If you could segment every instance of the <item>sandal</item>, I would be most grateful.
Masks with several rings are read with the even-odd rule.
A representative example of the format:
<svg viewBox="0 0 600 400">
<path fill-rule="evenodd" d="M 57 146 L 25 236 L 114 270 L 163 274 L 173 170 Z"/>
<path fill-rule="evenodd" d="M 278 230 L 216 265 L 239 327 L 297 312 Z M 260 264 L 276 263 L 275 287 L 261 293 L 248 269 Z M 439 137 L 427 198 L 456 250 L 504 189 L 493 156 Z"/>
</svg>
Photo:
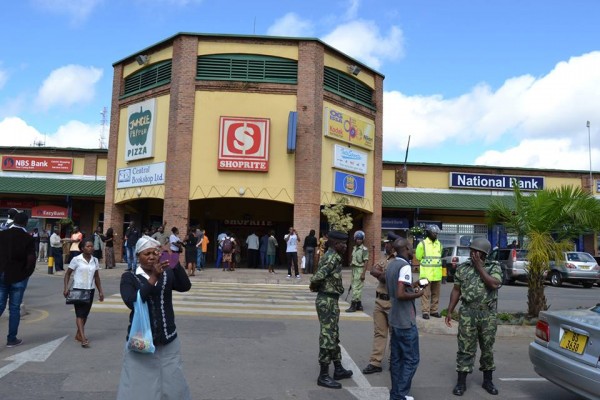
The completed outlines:
<svg viewBox="0 0 600 400">
<path fill-rule="evenodd" d="M 82 349 L 83 348 L 89 348 L 90 342 L 89 344 L 89 340 L 85 339 L 85 340 L 81 342 Z"/>
</svg>

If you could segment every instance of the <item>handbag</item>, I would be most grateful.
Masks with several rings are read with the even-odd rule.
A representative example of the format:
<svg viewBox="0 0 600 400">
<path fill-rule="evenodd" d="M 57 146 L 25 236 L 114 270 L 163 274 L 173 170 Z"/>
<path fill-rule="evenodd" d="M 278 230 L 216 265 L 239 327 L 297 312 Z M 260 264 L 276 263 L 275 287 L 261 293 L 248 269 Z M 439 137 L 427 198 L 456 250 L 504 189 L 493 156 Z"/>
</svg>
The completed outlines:
<svg viewBox="0 0 600 400">
<path fill-rule="evenodd" d="M 134 315 L 132 321 L 126 348 L 129 350 L 145 354 L 151 354 L 155 352 L 155 345 L 154 347 L 147 302 L 143 302 L 141 297 L 139 289 L 137 293 L 137 298 L 134 304 Z"/>
<path fill-rule="evenodd" d="M 66 304 L 88 304 L 92 302 L 92 289 L 85 289 L 71 288 L 66 298 Z"/>
</svg>

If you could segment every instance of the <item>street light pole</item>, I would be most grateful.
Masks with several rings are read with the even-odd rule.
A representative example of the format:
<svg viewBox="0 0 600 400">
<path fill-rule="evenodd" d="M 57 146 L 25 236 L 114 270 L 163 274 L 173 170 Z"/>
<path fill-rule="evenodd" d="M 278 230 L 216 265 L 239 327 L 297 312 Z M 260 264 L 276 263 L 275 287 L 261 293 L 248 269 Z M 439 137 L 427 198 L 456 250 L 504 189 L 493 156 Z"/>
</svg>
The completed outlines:
<svg viewBox="0 0 600 400">
<path fill-rule="evenodd" d="M 592 168 L 591 147 L 590 121 L 587 121 L 586 126 L 588 130 L 588 139 L 589 157 L 589 161 L 590 187 L 592 195 L 595 191 L 593 185 Z"/>
</svg>

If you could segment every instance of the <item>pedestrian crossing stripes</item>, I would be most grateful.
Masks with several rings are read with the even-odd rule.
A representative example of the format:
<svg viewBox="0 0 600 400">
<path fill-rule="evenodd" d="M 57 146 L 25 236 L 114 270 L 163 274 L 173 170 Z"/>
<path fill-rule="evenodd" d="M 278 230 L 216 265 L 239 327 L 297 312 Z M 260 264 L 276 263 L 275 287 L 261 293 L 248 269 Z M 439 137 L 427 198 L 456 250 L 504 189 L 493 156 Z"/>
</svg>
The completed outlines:
<svg viewBox="0 0 600 400">
<path fill-rule="evenodd" d="M 261 284 L 239 283 L 193 282 L 192 290 L 184 293 L 173 292 L 173 305 L 177 315 L 191 315 L 234 318 L 270 318 L 293 319 L 317 319 L 315 308 L 315 300 L 316 294 L 309 291 L 308 285 L 292 284 Z M 104 302 L 94 302 L 92 312 L 129 312 L 118 293 L 105 298 Z M 371 317 L 363 312 L 347 313 L 343 312 L 350 304 L 340 299 L 341 320 L 371 321 Z"/>
</svg>

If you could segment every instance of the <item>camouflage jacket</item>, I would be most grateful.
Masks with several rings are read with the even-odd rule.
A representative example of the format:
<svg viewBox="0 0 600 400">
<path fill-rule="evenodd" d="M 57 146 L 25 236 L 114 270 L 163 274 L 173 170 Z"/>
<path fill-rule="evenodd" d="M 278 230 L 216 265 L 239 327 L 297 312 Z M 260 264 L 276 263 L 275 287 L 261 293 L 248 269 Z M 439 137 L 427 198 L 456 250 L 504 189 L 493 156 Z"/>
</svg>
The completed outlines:
<svg viewBox="0 0 600 400">
<path fill-rule="evenodd" d="M 336 253 L 333 249 L 329 249 L 320 259 L 317 271 L 311 278 L 311 284 L 319 285 L 319 292 L 325 293 L 336 294 L 340 295 L 344 293 L 344 288 L 342 282 L 342 259 L 340 255 Z"/>
<path fill-rule="evenodd" d="M 369 258 L 369 253 L 367 247 L 361 244 L 362 245 L 356 245 L 353 247 L 352 254 L 352 261 L 351 263 L 352 267 L 363 267 L 368 260 Z"/>
<path fill-rule="evenodd" d="M 458 266 L 455 275 L 455 285 L 459 285 L 461 292 L 461 301 L 464 306 L 487 306 L 491 308 L 496 308 L 498 293 L 498 289 L 494 290 L 486 287 L 479 274 L 469 259 L 469 260 L 463 263 Z M 500 264 L 496 261 L 485 260 L 484 269 L 493 277 L 502 283 L 502 272 Z"/>
</svg>

